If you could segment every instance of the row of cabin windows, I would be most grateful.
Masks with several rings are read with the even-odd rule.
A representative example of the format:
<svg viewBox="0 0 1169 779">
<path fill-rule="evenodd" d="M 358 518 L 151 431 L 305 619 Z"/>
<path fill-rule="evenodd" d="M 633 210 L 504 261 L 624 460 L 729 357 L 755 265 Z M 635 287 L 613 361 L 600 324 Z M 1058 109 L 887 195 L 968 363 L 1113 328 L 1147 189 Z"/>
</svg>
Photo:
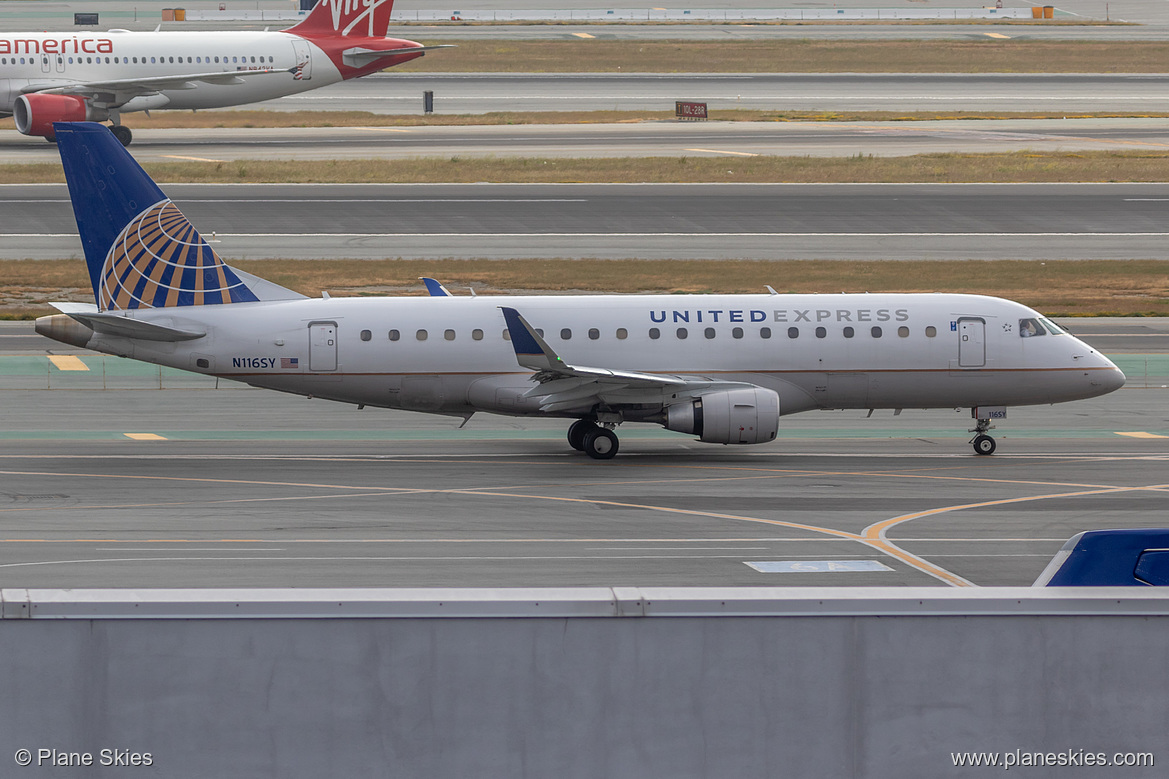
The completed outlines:
<svg viewBox="0 0 1169 779">
<path fill-rule="evenodd" d="M 66 57 L 58 55 L 56 59 L 57 64 L 81 64 L 139 64 L 148 64 L 146 57 L 90 57 L 72 56 Z M 257 64 L 257 56 L 192 57 L 188 56 L 185 60 L 187 64 L 218 63 L 231 64 Z M 36 57 L 0 57 L 0 65 L 14 64 L 36 64 Z M 176 64 L 176 57 L 149 57 L 149 64 Z M 260 56 L 258 60 L 259 64 L 274 63 L 274 56 Z M 49 57 L 41 56 L 42 65 L 49 63 Z M 184 62 L 184 58 L 180 56 L 177 60 L 178 65 Z"/>
<path fill-rule="evenodd" d="M 852 326 L 845 326 L 841 332 L 844 338 L 851 339 L 857 334 Z M 758 332 L 760 338 L 769 340 L 772 336 L 771 327 L 764 326 Z M 703 334 L 706 339 L 715 339 L 717 335 L 717 328 L 709 327 L 704 329 Z M 730 331 L 733 339 L 742 339 L 745 334 L 744 328 L 735 327 Z M 429 337 L 427 329 L 420 329 L 415 332 L 416 341 L 426 341 Z M 689 337 L 688 328 L 680 327 L 674 332 L 677 338 L 683 340 Z M 445 329 L 442 337 L 448 341 L 455 341 L 457 332 L 452 329 Z M 870 327 L 870 337 L 879 338 L 883 337 L 883 329 L 879 326 Z M 599 328 L 592 328 L 587 331 L 587 335 L 590 340 L 598 340 L 601 335 Z M 901 338 L 909 338 L 910 330 L 906 325 L 897 328 L 897 336 Z M 388 339 L 395 342 L 401 340 L 401 331 L 394 329 L 388 332 Z M 827 327 L 815 327 L 814 333 L 817 338 L 826 338 L 828 334 Z M 661 330 L 655 327 L 648 330 L 649 339 L 656 340 L 661 338 Z M 560 329 L 560 339 L 566 341 L 572 339 L 572 331 L 568 328 Z M 787 334 L 790 339 L 797 339 L 801 330 L 797 327 L 788 327 Z M 484 330 L 474 329 L 471 333 L 472 339 L 476 341 L 484 340 Z M 624 340 L 629 336 L 626 328 L 618 328 L 615 333 L 617 339 Z M 369 329 L 360 331 L 361 341 L 371 341 L 373 332 Z M 926 326 L 925 335 L 930 338 L 936 337 L 937 331 L 934 326 Z M 504 329 L 501 336 L 505 340 L 510 340 L 510 332 Z M 537 332 L 542 338 L 545 332 L 537 327 Z"/>
</svg>

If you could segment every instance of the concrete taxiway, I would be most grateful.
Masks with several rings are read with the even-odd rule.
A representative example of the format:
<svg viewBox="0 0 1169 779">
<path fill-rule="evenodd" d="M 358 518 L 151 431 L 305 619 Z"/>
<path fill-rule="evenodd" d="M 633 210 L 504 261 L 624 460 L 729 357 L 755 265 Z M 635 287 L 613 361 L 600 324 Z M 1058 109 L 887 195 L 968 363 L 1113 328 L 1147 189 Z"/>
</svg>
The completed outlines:
<svg viewBox="0 0 1169 779">
<path fill-rule="evenodd" d="M 470 258 L 557 257 L 720 259 L 1169 259 L 1169 234 L 1166 230 L 1169 184 L 888 184 L 792 185 L 777 184 L 565 185 L 210 185 L 174 184 L 164 188 L 225 259 L 274 258 Z M 6 218 L 0 226 L 0 257 L 16 259 L 81 257 L 73 215 L 64 185 L 0 186 Z"/>
<path fill-rule="evenodd" d="M 968 411 L 818 412 L 783 418 L 779 441 L 764 447 L 713 447 L 656 428 L 623 426 L 621 455 L 611 462 L 594 462 L 567 449 L 562 421 L 477 416 L 463 429 L 441 417 L 352 407 L 273 393 L 173 372 L 69 349 L 78 360 L 50 362 L 28 322 L 0 326 L 0 585 L 7 587 L 167 586 L 1020 585 L 1029 584 L 1068 536 L 1090 528 L 1164 525 L 1169 435 L 1169 320 L 1073 320 L 1072 327 L 1114 356 L 1130 377 L 1129 387 L 1102 398 L 1057 406 L 1013 409 L 997 429 L 998 454 L 977 458 L 967 445 Z"/>
<path fill-rule="evenodd" d="M 613 157 L 730 158 L 760 156 L 899 156 L 930 153 L 999 153 L 1019 151 L 1132 151 L 1169 149 L 1169 118 L 1138 118 L 1043 120 L 965 120 L 865 122 L 682 122 L 666 120 L 637 123 L 432 126 L 428 127 L 220 128 L 195 129 L 150 127 L 151 118 L 136 114 L 128 119 L 134 131 L 133 155 L 140 162 L 198 162 L 217 163 L 238 160 L 380 159 L 502 157 L 548 158 Z M 59 163 L 57 149 L 40 138 L 0 132 L 0 164 Z"/>
</svg>

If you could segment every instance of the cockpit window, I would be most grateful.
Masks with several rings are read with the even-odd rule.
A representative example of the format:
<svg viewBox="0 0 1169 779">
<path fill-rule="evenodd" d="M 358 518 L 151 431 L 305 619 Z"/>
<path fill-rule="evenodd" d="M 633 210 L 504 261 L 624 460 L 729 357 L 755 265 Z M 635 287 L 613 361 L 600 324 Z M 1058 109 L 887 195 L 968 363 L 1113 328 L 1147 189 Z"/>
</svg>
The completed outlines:
<svg viewBox="0 0 1169 779">
<path fill-rule="evenodd" d="M 1047 331 L 1053 335 L 1062 335 L 1065 331 L 1049 319 L 1045 318 L 1041 318 L 1040 321 L 1047 330 Z"/>
<path fill-rule="evenodd" d="M 1019 335 L 1024 338 L 1040 336 L 1047 334 L 1039 319 L 1031 318 L 1019 319 Z"/>
</svg>

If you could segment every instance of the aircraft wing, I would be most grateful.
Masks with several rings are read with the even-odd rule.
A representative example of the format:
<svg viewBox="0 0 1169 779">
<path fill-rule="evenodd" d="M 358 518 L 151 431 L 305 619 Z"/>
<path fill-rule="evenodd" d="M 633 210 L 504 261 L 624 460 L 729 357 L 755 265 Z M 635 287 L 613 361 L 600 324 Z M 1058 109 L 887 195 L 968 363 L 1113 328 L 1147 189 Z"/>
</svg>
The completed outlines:
<svg viewBox="0 0 1169 779">
<path fill-rule="evenodd" d="M 664 375 L 567 364 L 515 308 L 501 307 L 519 364 L 536 372 L 532 379 L 539 383 L 524 396 L 540 398 L 540 410 L 548 413 L 588 409 L 599 403 L 611 405 L 664 402 L 668 397 L 687 396 L 706 391 L 755 386 L 747 383 L 722 381 L 700 376 Z"/>
<path fill-rule="evenodd" d="M 21 88 L 22 93 L 58 94 L 86 97 L 112 107 L 121 105 L 135 97 L 152 94 L 165 90 L 196 89 L 196 82 L 224 85 L 243 84 L 247 78 L 278 73 L 289 73 L 290 69 L 262 69 L 257 70 L 197 73 L 70 83 L 69 84 L 33 82 Z"/>
</svg>

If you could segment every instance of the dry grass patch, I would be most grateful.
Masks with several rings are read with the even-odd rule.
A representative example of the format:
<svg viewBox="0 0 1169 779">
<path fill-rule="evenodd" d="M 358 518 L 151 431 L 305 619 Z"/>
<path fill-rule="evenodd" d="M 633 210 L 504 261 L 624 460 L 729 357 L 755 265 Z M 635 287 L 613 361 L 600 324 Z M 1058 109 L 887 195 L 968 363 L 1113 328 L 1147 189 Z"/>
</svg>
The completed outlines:
<svg viewBox="0 0 1169 779">
<path fill-rule="evenodd" d="M 860 72 L 971 73 L 1162 73 L 1169 58 L 1169 42 L 1141 42 L 1047 41 L 987 38 L 969 41 L 876 40 L 872 41 L 813 40 L 746 40 L 722 42 L 585 40 L 528 41 L 490 39 L 469 41 L 427 40 L 426 45 L 453 43 L 459 48 L 434 53 L 394 68 L 396 72 L 568 72 L 676 73 L 700 71 L 709 73 Z"/>
<path fill-rule="evenodd" d="M 1169 153 L 1109 152 L 1055 153 L 1022 152 L 1006 154 L 935 154 L 900 157 L 698 157 L 585 159 L 573 158 L 420 158 L 401 160 L 253 161 L 149 163 L 144 166 L 157 182 L 242 183 L 451 183 L 480 182 L 546 183 L 615 183 L 743 182 L 754 183 L 1003 182 L 1054 182 L 1169 181 Z M 0 166 L 0 183 L 58 183 L 64 180 L 59 164 Z"/>
<path fill-rule="evenodd" d="M 958 292 L 987 294 L 1014 299 L 1052 315 L 1169 315 L 1169 261 L 977 261 L 937 262 L 618 260 L 452 260 L 432 261 L 387 259 L 379 261 L 339 260 L 292 261 L 284 260 L 239 261 L 234 266 L 316 298 L 324 290 L 335 296 L 425 294 L 419 276 L 437 277 L 458 295 L 473 287 L 479 294 L 562 293 L 760 293 L 768 283 L 781 292 L 802 293 L 863 292 Z M 49 312 L 47 301 L 66 299 L 92 301 L 84 262 L 79 261 L 0 261 L 0 316 L 25 318 Z"/>
</svg>

